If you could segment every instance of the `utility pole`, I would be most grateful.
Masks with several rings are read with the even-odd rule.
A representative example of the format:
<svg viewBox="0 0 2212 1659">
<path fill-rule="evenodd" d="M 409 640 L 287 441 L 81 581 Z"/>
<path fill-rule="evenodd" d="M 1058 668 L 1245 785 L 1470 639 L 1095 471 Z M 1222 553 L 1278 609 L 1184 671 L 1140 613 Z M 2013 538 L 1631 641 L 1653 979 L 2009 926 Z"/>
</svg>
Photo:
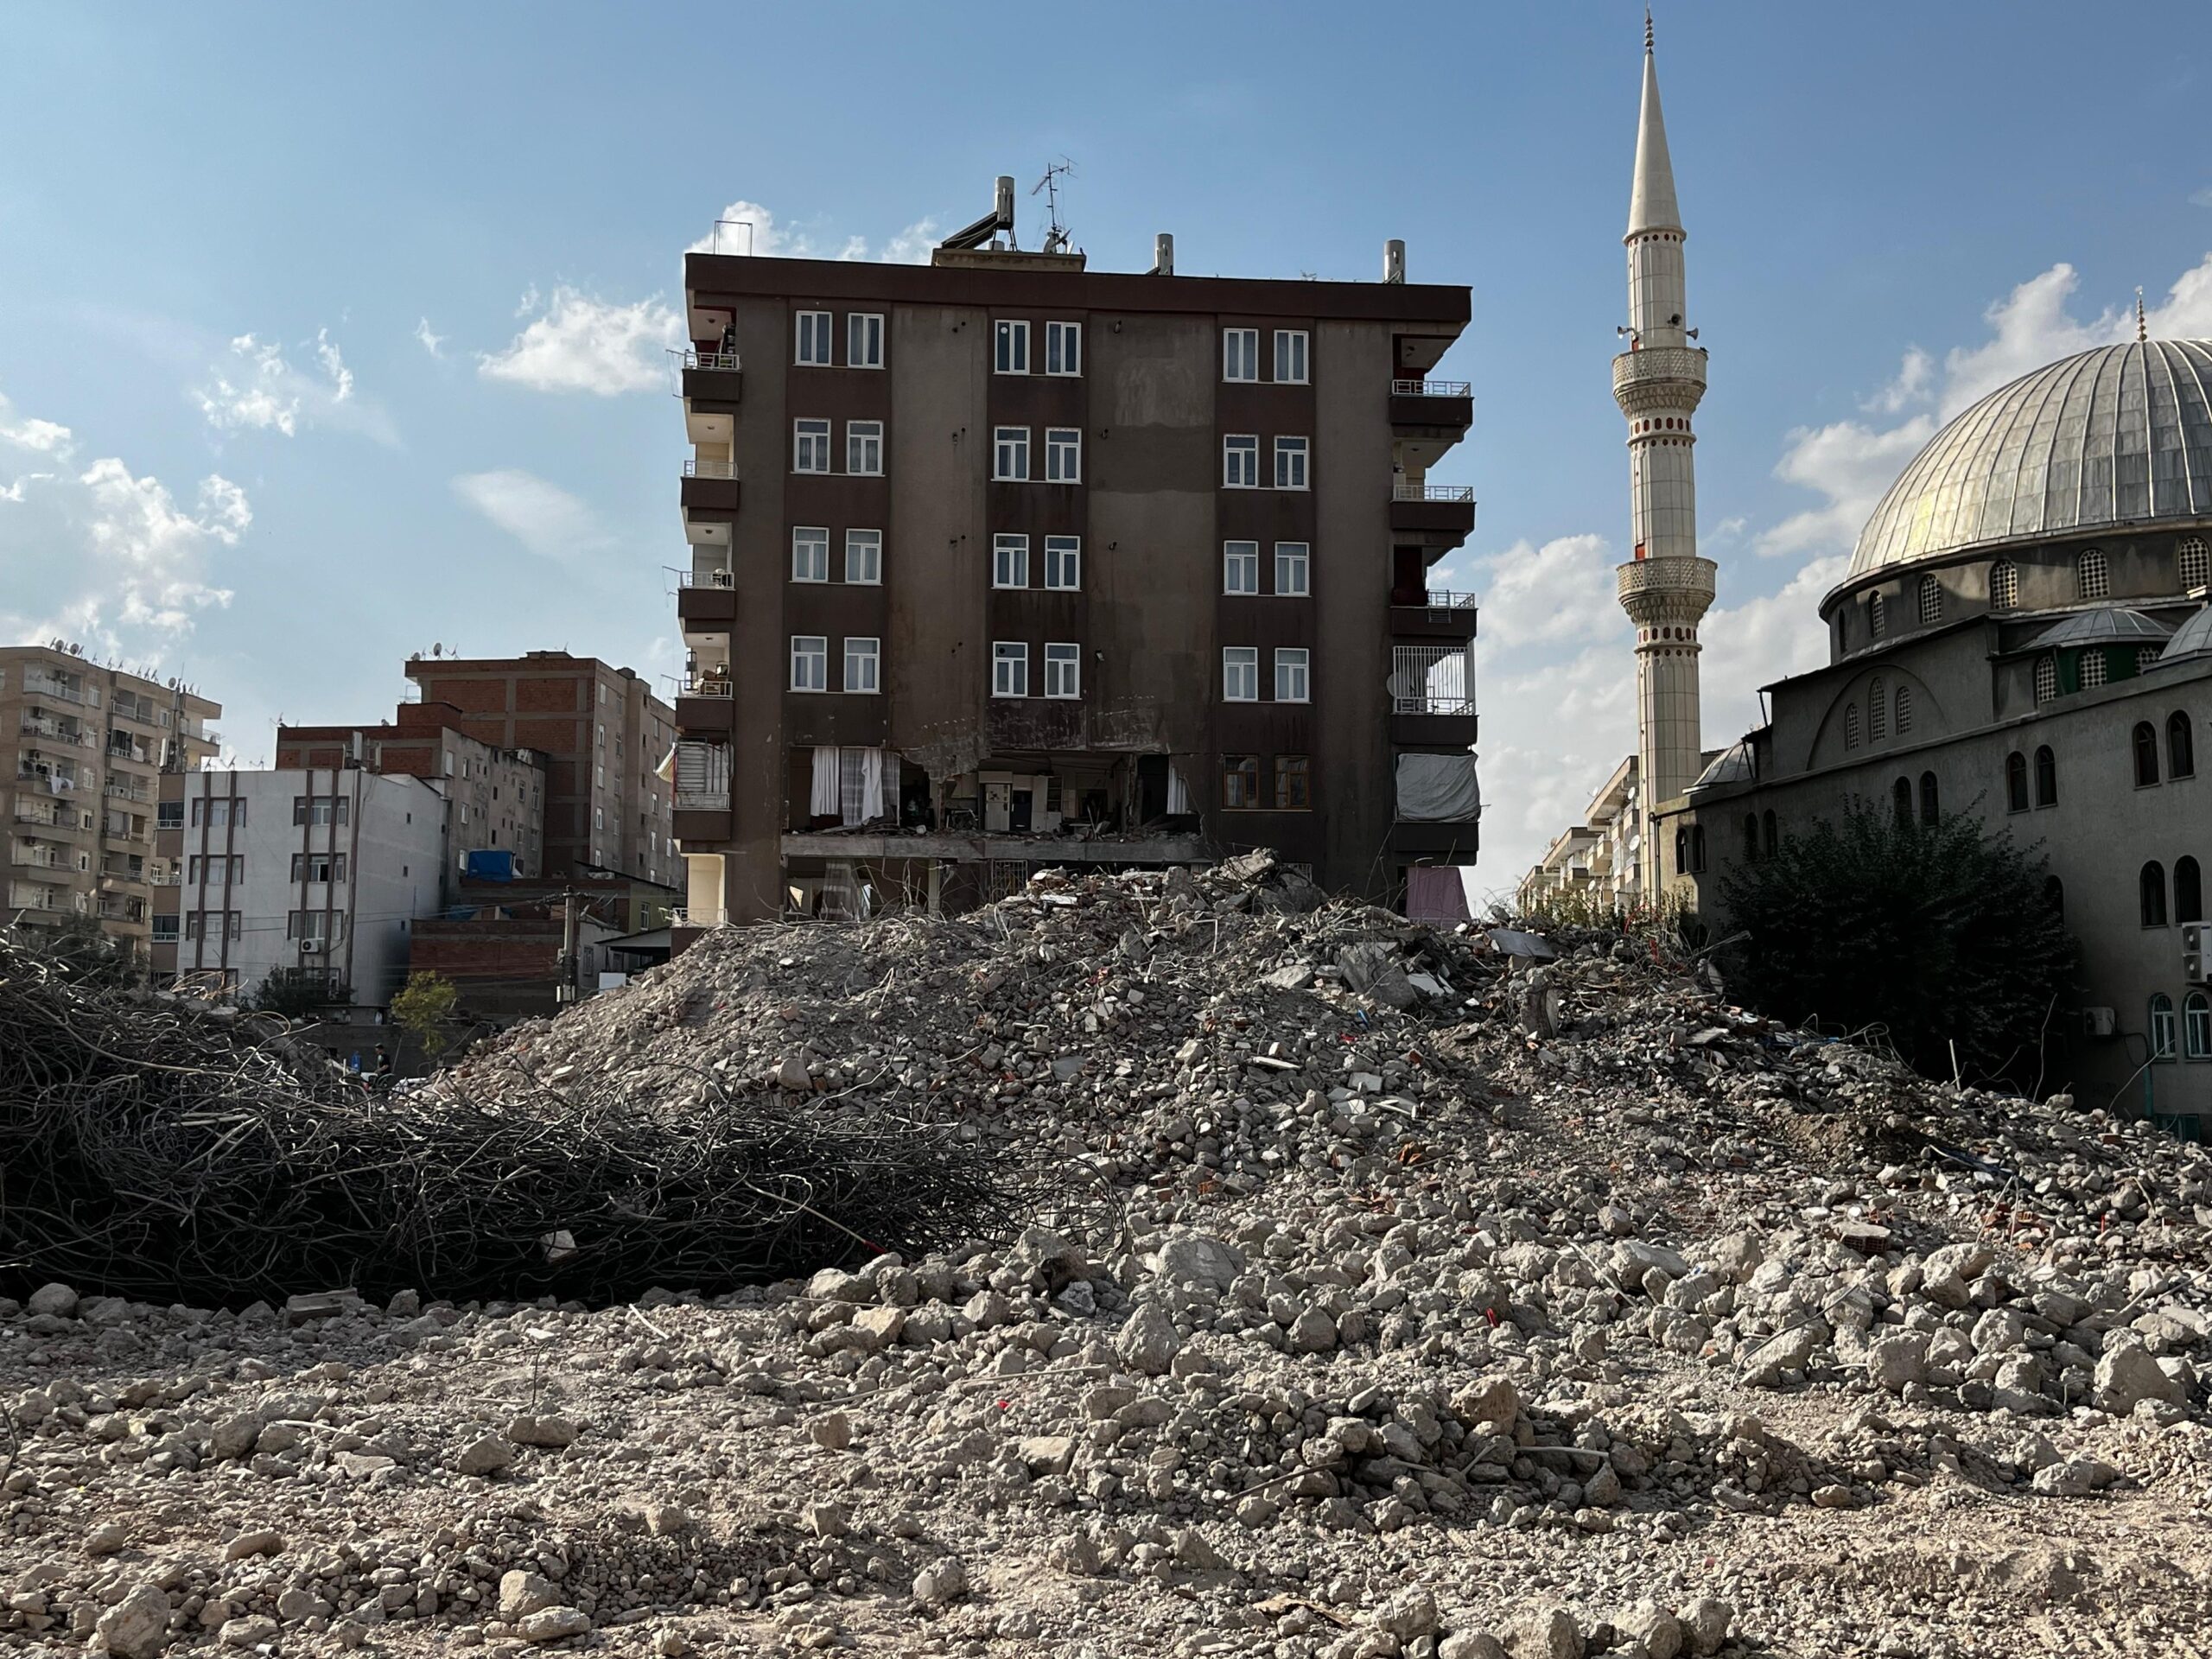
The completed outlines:
<svg viewBox="0 0 2212 1659">
<path fill-rule="evenodd" d="M 557 965 L 556 1004 L 565 1005 L 578 1001 L 578 894 L 572 887 L 565 889 L 563 896 L 564 904 L 563 944 Z"/>
</svg>

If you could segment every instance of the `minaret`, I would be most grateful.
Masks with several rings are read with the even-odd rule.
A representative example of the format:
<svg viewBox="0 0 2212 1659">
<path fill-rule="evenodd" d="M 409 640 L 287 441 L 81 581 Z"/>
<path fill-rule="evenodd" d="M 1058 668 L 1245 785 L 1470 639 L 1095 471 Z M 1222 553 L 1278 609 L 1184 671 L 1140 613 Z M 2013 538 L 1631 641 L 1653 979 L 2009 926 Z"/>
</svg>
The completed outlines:
<svg viewBox="0 0 2212 1659">
<path fill-rule="evenodd" d="M 1661 874 L 1674 874 L 1652 831 L 1652 810 L 1687 790 L 1701 771 L 1697 624 L 1714 598 L 1716 565 L 1697 556 L 1692 416 L 1706 389 L 1706 352 L 1692 345 L 1685 327 L 1684 238 L 1663 124 L 1647 10 L 1641 111 L 1626 244 L 1630 302 L 1629 348 L 1613 359 L 1614 397 L 1628 423 L 1631 484 L 1633 558 L 1617 570 L 1617 594 L 1637 630 L 1638 786 L 1643 818 L 1641 873 L 1645 899 L 1659 894 Z"/>
</svg>

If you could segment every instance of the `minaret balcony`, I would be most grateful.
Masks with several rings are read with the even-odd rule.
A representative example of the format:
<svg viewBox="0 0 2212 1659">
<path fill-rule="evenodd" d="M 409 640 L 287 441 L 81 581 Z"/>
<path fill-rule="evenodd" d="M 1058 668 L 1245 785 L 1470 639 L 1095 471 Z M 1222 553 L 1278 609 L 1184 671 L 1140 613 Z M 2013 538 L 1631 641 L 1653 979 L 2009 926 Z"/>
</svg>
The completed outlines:
<svg viewBox="0 0 2212 1659">
<path fill-rule="evenodd" d="M 1702 347 L 1654 346 L 1618 354 L 1612 363 L 1613 397 L 1625 416 L 1634 416 L 1656 409 L 1694 409 L 1703 396 L 1707 382 L 1707 353 Z"/>
<path fill-rule="evenodd" d="M 1472 421 L 1471 386 L 1469 383 L 1416 378 L 1395 378 L 1390 383 L 1389 413 L 1395 441 L 1410 461 L 1424 468 L 1434 464 L 1446 451 L 1465 437 Z"/>
<path fill-rule="evenodd" d="M 1390 505 L 1390 527 L 1395 544 L 1446 549 L 1459 548 L 1473 531 L 1476 506 L 1472 486 L 1416 484 L 1401 480 L 1395 484 Z"/>
</svg>

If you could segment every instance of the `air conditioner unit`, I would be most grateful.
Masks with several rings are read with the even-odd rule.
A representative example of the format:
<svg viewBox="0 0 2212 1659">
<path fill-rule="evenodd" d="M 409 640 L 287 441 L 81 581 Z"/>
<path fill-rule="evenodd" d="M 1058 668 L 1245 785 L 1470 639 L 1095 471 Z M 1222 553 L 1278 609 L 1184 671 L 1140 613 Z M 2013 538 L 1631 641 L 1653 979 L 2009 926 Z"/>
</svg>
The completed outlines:
<svg viewBox="0 0 2212 1659">
<path fill-rule="evenodd" d="M 2187 983 L 2200 984 L 2207 982 L 2206 963 L 2208 950 L 2212 950 L 2212 925 L 2199 922 L 2183 924 L 2181 929 L 2183 979 Z"/>
<path fill-rule="evenodd" d="M 2109 1007 L 2090 1007 L 2082 1010 L 2085 1031 L 2088 1036 L 2097 1038 L 2111 1038 L 2117 1033 L 2117 1022 L 2114 1010 Z"/>
<path fill-rule="evenodd" d="M 326 950 L 326 940 L 311 938 L 300 941 L 300 950 L 302 955 L 321 954 Z"/>
</svg>

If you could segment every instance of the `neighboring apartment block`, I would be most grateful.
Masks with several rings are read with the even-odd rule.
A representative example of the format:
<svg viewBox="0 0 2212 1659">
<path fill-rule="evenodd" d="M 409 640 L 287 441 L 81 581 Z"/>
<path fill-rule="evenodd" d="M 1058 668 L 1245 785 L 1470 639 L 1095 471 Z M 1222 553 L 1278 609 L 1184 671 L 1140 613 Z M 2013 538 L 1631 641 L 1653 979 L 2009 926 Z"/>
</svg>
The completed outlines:
<svg viewBox="0 0 2212 1659">
<path fill-rule="evenodd" d="M 405 979 L 411 924 L 440 912 L 448 854 L 447 802 L 433 781 L 409 775 L 385 775 L 350 766 L 171 774 L 162 779 L 157 849 L 175 880 L 159 888 L 152 921 L 153 969 L 247 997 L 275 968 L 322 974 L 332 995 L 362 1006 L 384 1006 Z"/>
<path fill-rule="evenodd" d="M 371 772 L 433 780 L 453 806 L 450 835 L 454 860 L 449 880 L 471 851 L 512 852 L 515 875 L 533 876 L 542 874 L 546 766 L 536 751 L 495 747 L 469 734 L 461 728 L 461 711 L 443 703 L 414 702 L 398 704 L 393 721 L 371 726 L 279 726 L 276 740 L 278 768 L 360 766 Z"/>
<path fill-rule="evenodd" d="M 1196 861 L 1264 844 L 1332 888 L 1393 898 L 1414 862 L 1471 863 L 1478 842 L 1471 599 L 1428 589 L 1428 569 L 1471 531 L 1472 492 L 1427 482 L 1427 471 L 1471 424 L 1470 388 L 1426 378 L 1468 321 L 1467 289 L 1405 283 L 1401 244 L 1376 283 L 1176 276 L 1166 237 L 1148 274 L 1091 272 L 1083 255 L 977 245 L 1012 226 L 1011 183 L 1001 180 L 998 210 L 919 266 L 690 254 L 685 272 L 691 337 L 681 390 L 691 454 L 679 491 L 690 561 L 677 606 L 690 660 L 677 707 L 676 828 L 687 861 L 691 923 L 865 912 L 869 896 L 959 906 L 1040 864 L 1122 866 Z"/>
<path fill-rule="evenodd" d="M 154 885 L 168 873 L 155 846 L 156 799 L 161 774 L 197 771 L 215 751 L 207 722 L 220 715 L 220 706 L 182 687 L 92 663 L 58 642 L 48 645 L 0 647 L 0 734 L 13 747 L 14 764 L 0 771 L 0 810 L 6 817 L 8 859 L 5 917 L 31 927 L 54 928 L 73 917 L 97 918 L 104 931 L 139 955 L 148 948 Z"/>
<path fill-rule="evenodd" d="M 541 855 L 529 862 L 530 874 L 560 876 L 597 871 L 672 885 L 679 880 L 669 786 L 656 774 L 673 743 L 675 713 L 631 670 L 558 651 L 537 651 L 505 659 L 410 658 L 405 671 L 426 705 L 444 705 L 435 715 L 441 722 L 503 753 L 528 750 L 543 769 L 543 837 Z M 455 844 L 479 845 L 463 834 Z"/>
</svg>

